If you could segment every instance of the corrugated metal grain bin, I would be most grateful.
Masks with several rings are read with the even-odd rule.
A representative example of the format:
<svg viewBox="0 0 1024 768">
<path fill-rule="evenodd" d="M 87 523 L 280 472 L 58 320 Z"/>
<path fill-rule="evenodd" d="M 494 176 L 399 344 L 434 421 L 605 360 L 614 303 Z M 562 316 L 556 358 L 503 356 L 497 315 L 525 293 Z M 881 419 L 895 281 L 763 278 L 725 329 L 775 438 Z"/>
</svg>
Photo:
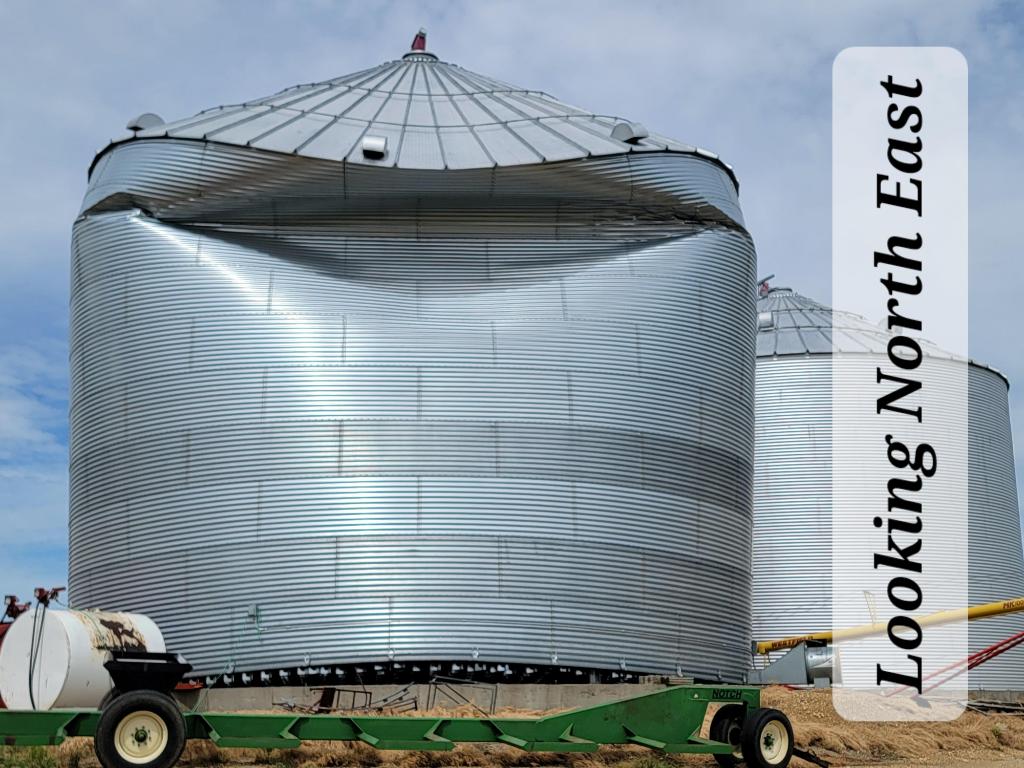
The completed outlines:
<svg viewBox="0 0 1024 768">
<path fill-rule="evenodd" d="M 757 345 L 754 576 L 754 632 L 756 639 L 769 639 L 831 628 L 832 620 L 831 589 L 832 550 L 831 467 L 832 383 L 831 375 L 832 333 L 843 354 L 884 354 L 888 337 L 882 329 L 853 314 L 838 312 L 786 288 L 775 288 L 759 300 Z M 1024 569 L 1008 405 L 1008 382 L 990 367 L 957 359 L 931 345 L 921 344 L 929 356 L 948 359 L 951 365 L 969 365 L 969 598 L 972 605 L 1024 595 Z M 1024 653 L 1012 651 L 970 672 L 971 688 L 1024 689 Z M 977 651 L 1024 629 L 1024 615 L 1010 615 L 969 624 L 970 648 Z"/>
<path fill-rule="evenodd" d="M 754 379 L 754 248 L 742 222 L 733 172 L 712 154 L 440 61 L 430 53 L 412 53 L 378 67 L 165 124 L 151 117 L 98 155 L 73 237 L 71 590 L 75 604 L 137 610 L 153 617 L 201 674 L 367 662 L 467 660 L 739 678 L 749 663 Z"/>
</svg>

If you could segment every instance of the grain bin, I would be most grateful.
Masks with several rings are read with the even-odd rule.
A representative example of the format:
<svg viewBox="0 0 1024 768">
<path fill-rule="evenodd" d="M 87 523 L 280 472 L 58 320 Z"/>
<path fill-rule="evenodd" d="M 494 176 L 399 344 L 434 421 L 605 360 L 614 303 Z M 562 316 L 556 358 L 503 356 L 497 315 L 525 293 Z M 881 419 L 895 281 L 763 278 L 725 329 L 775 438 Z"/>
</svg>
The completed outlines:
<svg viewBox="0 0 1024 768">
<path fill-rule="evenodd" d="M 72 276 L 71 594 L 75 603 L 143 611 L 159 622 L 170 646 L 206 675 L 243 670 L 327 670 L 337 665 L 446 661 L 674 673 L 737 681 L 749 663 L 751 494 L 753 452 L 754 248 L 742 222 L 732 170 L 714 155 L 609 118 L 415 52 L 380 66 L 168 123 L 147 115 L 97 156 L 74 234 Z"/>
<path fill-rule="evenodd" d="M 831 362 L 834 335 L 836 348 L 846 354 L 884 354 L 888 337 L 883 330 L 858 316 L 832 309 L 786 288 L 773 288 L 758 301 L 758 314 L 754 507 L 754 632 L 756 639 L 769 639 L 831 628 L 832 517 L 831 502 L 832 391 Z M 975 362 L 958 360 L 932 345 L 922 344 L 929 356 L 968 366 L 969 408 L 969 598 L 971 605 L 1024 595 L 1024 569 L 1008 405 L 1008 382 L 998 371 Z M 1024 654 L 1012 651 L 969 673 L 972 688 L 1024 689 Z M 969 648 L 977 651 L 1024 629 L 1024 616 L 1012 615 L 975 622 L 969 626 Z"/>
</svg>

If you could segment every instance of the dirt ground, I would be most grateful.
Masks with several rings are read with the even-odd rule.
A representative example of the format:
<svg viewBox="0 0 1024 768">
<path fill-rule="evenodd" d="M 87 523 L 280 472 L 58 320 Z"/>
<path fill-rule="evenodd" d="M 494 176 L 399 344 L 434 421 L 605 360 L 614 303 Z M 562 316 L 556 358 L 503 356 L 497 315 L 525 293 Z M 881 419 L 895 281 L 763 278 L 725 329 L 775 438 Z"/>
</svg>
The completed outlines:
<svg viewBox="0 0 1024 768">
<path fill-rule="evenodd" d="M 870 723 L 845 721 L 834 711 L 829 690 L 794 691 L 783 688 L 769 688 L 763 696 L 763 705 L 782 709 L 791 719 L 797 744 L 837 766 L 869 765 L 881 767 L 914 765 L 920 768 L 955 766 L 1001 767 L 1024 766 L 1024 717 L 1004 714 L 984 714 L 968 711 L 955 721 L 936 723 Z M 811 764 L 795 759 L 793 765 L 802 768 Z"/>
<path fill-rule="evenodd" d="M 956 721 L 945 723 L 857 723 L 845 721 L 835 713 L 828 690 L 798 691 L 772 687 L 763 694 L 763 705 L 784 710 L 793 723 L 797 744 L 837 766 L 944 768 L 967 765 L 977 768 L 1006 768 L 1024 765 L 1024 716 L 966 712 Z M 180 764 L 185 768 L 444 768 L 527 768 L 562 765 L 566 768 L 675 768 L 716 765 L 709 756 L 665 756 L 637 747 L 608 747 L 591 754 L 526 753 L 504 746 L 460 745 L 452 752 L 380 752 L 360 743 L 309 743 L 295 750 L 219 750 L 206 742 L 190 742 Z M 0 768 L 98 768 L 89 740 L 73 739 L 57 748 L 28 750 L 0 749 Z M 468 712 L 439 711 L 428 714 L 451 716 L 472 714 Z M 791 764 L 796 768 L 809 768 L 811 764 L 795 758 Z"/>
</svg>

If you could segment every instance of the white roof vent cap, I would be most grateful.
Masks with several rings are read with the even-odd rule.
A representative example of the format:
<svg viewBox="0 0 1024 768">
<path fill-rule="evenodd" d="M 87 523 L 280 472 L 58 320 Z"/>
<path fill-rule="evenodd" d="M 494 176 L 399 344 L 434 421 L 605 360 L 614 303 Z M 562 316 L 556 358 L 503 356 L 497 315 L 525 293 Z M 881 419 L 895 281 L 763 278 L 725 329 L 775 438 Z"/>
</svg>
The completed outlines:
<svg viewBox="0 0 1024 768">
<path fill-rule="evenodd" d="M 132 131 L 139 131 L 154 128 L 164 124 L 165 122 L 158 114 L 146 112 L 141 114 L 128 122 L 125 128 Z"/>
<path fill-rule="evenodd" d="M 380 159 L 385 156 L 387 149 L 387 137 L 368 135 L 362 139 L 361 147 L 363 156 L 369 159 Z"/>
<path fill-rule="evenodd" d="M 649 136 L 647 129 L 642 124 L 633 122 L 619 122 L 613 127 L 611 135 L 613 139 L 630 144 L 637 144 L 640 140 Z"/>
</svg>

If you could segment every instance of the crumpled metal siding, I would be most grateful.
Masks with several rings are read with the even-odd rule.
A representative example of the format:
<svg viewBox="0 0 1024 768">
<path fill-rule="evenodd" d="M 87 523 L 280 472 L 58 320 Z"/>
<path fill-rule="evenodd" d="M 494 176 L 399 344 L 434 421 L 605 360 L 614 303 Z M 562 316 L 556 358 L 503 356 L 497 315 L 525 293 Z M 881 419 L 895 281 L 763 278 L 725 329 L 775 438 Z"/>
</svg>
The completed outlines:
<svg viewBox="0 0 1024 768">
<path fill-rule="evenodd" d="M 665 153 L 597 158 L 550 165 L 438 173 L 367 168 L 165 138 L 122 144 L 98 162 L 75 233 L 72 284 L 71 590 L 76 605 L 127 607 L 151 615 L 202 674 L 251 669 L 391 660 L 481 660 L 689 674 L 738 680 L 749 663 L 753 423 L 753 246 L 739 219 L 735 188 L 720 165 L 695 155 Z"/>
<path fill-rule="evenodd" d="M 885 354 L 886 336 L 883 330 L 847 312 L 834 318 L 831 308 L 779 288 L 758 302 L 758 312 L 773 312 L 773 327 L 760 331 L 757 341 L 755 469 L 754 474 L 753 624 L 754 639 L 771 639 L 825 629 L 832 626 L 832 465 L 831 461 L 832 419 L 831 333 L 840 333 L 839 349 L 851 354 Z M 969 599 L 972 605 L 1024 595 L 1024 569 L 1006 381 L 998 372 L 971 362 L 968 371 L 969 401 Z M 1024 689 L 1024 654 L 1010 652 L 970 672 L 970 687 L 991 689 Z M 1012 615 L 969 624 L 969 648 L 975 652 L 1024 629 L 1024 616 Z M 950 365 L 967 364 L 930 344 L 921 343 L 930 356 L 949 359 Z"/>
<path fill-rule="evenodd" d="M 385 175 L 378 169 L 194 141 L 164 140 L 130 142 L 101 157 L 91 173 L 81 212 L 139 206 L 162 220 L 192 223 L 303 226 L 314 223 L 345 224 L 376 235 L 390 233 L 416 235 L 424 224 L 442 226 L 446 209 L 460 231 L 494 238 L 515 229 L 519 211 L 528 236 L 561 234 L 565 226 L 584 227 L 586 238 L 600 237 L 607 226 L 622 228 L 663 221 L 669 215 L 680 220 L 729 227 L 744 226 L 736 187 L 718 164 L 697 155 L 664 153 L 593 158 L 586 162 L 566 162 L 524 167 L 446 171 L 392 169 Z M 386 224 L 370 215 L 383 200 L 391 206 Z M 493 201 L 499 200 L 504 212 L 500 220 L 492 214 Z M 428 222 L 418 221 L 418 212 L 425 208 L 434 214 Z M 481 228 L 475 234 L 468 229 L 478 219 Z M 623 216 L 623 206 L 632 206 L 629 216 Z"/>
</svg>

